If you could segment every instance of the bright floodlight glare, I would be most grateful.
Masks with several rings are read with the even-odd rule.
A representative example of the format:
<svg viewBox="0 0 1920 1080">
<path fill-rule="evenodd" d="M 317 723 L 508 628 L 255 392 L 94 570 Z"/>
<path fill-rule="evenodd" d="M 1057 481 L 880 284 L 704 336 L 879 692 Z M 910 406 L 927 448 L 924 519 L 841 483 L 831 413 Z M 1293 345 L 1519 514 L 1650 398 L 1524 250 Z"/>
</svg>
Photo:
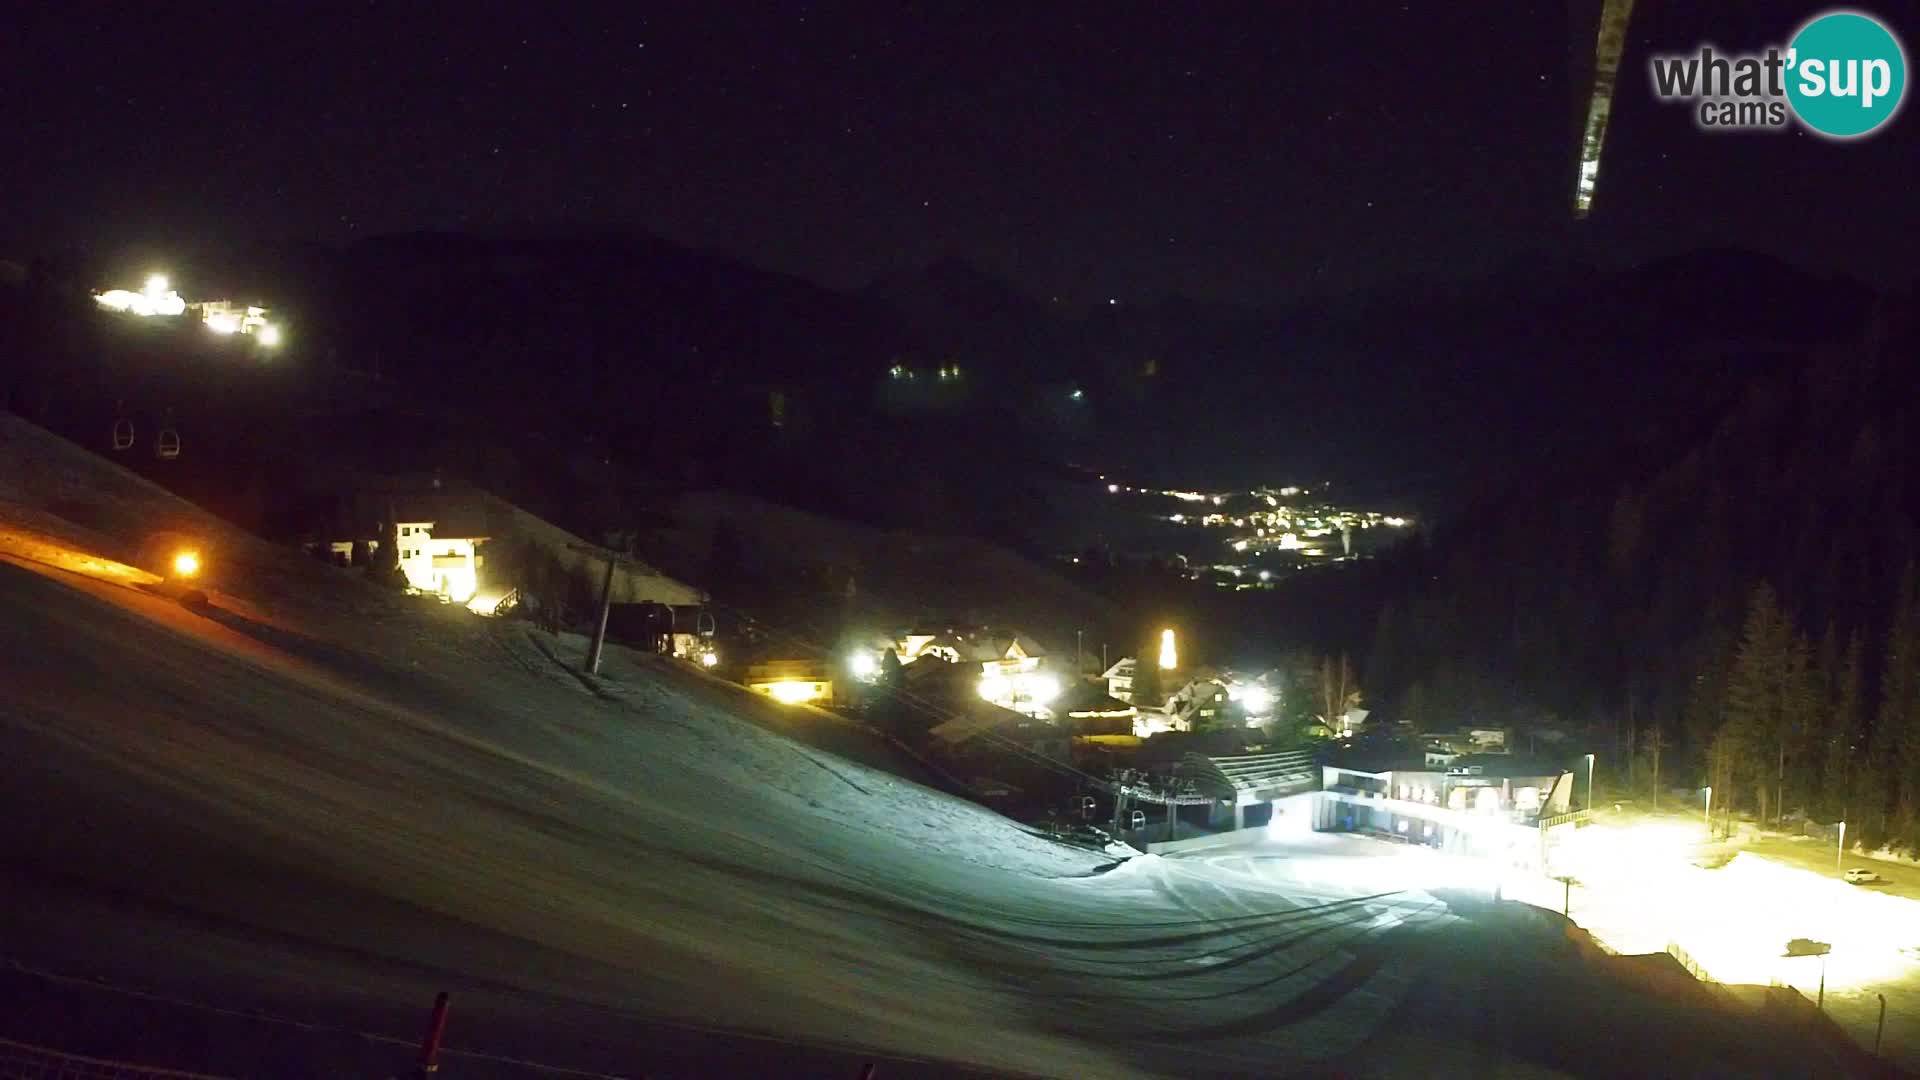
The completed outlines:
<svg viewBox="0 0 1920 1080">
<path fill-rule="evenodd" d="M 769 694 L 776 700 L 785 704 L 798 704 L 812 699 L 817 696 L 813 683 L 795 680 L 783 680 L 769 685 Z"/>
<path fill-rule="evenodd" d="M 183 551 L 176 554 L 172 561 L 172 569 L 175 576 L 186 578 L 195 577 L 201 569 L 201 562 L 197 553 L 190 551 Z"/>
<path fill-rule="evenodd" d="M 1159 657 L 1159 666 L 1164 669 L 1172 669 L 1177 667 L 1177 653 L 1174 631 L 1170 628 L 1162 630 Z"/>
<path fill-rule="evenodd" d="M 149 296 L 158 297 L 166 294 L 169 290 L 169 281 L 166 275 L 156 273 L 149 275 L 145 283 L 145 291 Z"/>
<path fill-rule="evenodd" d="M 271 324 L 261 325 L 256 335 L 258 340 L 262 345 L 270 347 L 278 345 L 282 339 L 281 332 L 278 327 Z"/>
<path fill-rule="evenodd" d="M 1047 705 L 1056 699 L 1061 691 L 1059 680 L 1053 676 L 1045 674 L 1032 675 L 1026 682 L 1025 692 L 1028 699 L 1036 705 Z"/>
<path fill-rule="evenodd" d="M 983 699 L 994 702 L 1004 701 L 1011 697 L 1012 684 L 1006 678 L 999 676 L 984 676 L 979 684 L 978 691 Z"/>
<path fill-rule="evenodd" d="M 1272 705 L 1272 696 L 1270 690 L 1263 686 L 1253 685 L 1244 688 L 1240 696 L 1240 702 L 1247 713 L 1253 715 L 1259 715 L 1265 713 Z"/>
<path fill-rule="evenodd" d="M 240 321 L 232 315 L 222 314 L 216 314 L 206 318 L 205 323 L 211 331 L 223 335 L 230 335 L 240 332 Z"/>
<path fill-rule="evenodd" d="M 711 668 L 717 666 L 719 662 L 719 658 L 716 651 L 707 651 L 701 655 L 701 664 L 706 667 Z"/>
<path fill-rule="evenodd" d="M 856 677 L 866 679 L 873 677 L 878 672 L 878 664 L 872 653 L 862 650 L 852 654 L 849 660 L 849 668 Z"/>
</svg>

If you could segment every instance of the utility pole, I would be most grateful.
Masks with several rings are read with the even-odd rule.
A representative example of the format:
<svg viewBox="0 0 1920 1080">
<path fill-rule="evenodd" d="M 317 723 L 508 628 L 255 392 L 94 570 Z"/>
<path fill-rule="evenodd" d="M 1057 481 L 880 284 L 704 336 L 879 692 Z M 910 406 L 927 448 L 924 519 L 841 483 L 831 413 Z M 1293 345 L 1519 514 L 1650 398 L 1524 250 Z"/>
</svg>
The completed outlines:
<svg viewBox="0 0 1920 1080">
<path fill-rule="evenodd" d="M 585 660 L 584 669 L 587 674 L 597 674 L 601 659 L 610 614 L 612 585 L 616 565 L 622 562 L 630 562 L 632 557 L 604 548 L 586 545 L 568 544 L 570 549 L 605 559 L 607 564 L 602 586 L 598 616 Z"/>
</svg>

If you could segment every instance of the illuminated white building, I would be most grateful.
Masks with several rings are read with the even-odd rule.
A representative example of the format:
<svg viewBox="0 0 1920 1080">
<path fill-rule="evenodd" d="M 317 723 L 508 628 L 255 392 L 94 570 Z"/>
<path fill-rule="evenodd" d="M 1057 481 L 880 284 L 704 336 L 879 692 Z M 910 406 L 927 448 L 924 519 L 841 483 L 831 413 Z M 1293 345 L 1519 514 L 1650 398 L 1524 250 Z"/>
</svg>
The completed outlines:
<svg viewBox="0 0 1920 1080">
<path fill-rule="evenodd" d="M 481 559 L 476 548 L 486 537 L 433 537 L 434 522 L 406 522 L 398 524 L 399 565 L 411 586 L 420 591 L 444 596 L 453 602 L 464 604 L 473 596 L 478 584 Z"/>
<path fill-rule="evenodd" d="M 1357 831 L 1385 833 L 1455 852 L 1503 857 L 1516 865 L 1542 866 L 1547 856 L 1546 826 L 1570 812 L 1575 774 L 1555 766 L 1506 755 L 1467 755 L 1440 771 L 1422 768 L 1369 771 L 1350 766 L 1325 765 L 1315 827 L 1324 831 Z"/>
<path fill-rule="evenodd" d="M 488 538 L 481 536 L 433 537 L 434 522 L 415 521 L 398 524 L 398 564 L 410 587 L 424 593 L 439 595 L 454 603 L 466 604 L 478 589 L 483 558 L 477 548 Z M 354 558 L 354 541 L 333 541 L 328 544 L 335 564 L 352 565 Z M 378 551 L 381 541 L 375 540 L 365 544 L 371 558 Z"/>
<path fill-rule="evenodd" d="M 1124 657 L 1114 663 L 1101 677 L 1107 682 L 1107 691 L 1110 696 L 1119 701 L 1131 703 L 1133 699 L 1133 690 L 1136 673 L 1136 659 L 1131 657 Z"/>
</svg>

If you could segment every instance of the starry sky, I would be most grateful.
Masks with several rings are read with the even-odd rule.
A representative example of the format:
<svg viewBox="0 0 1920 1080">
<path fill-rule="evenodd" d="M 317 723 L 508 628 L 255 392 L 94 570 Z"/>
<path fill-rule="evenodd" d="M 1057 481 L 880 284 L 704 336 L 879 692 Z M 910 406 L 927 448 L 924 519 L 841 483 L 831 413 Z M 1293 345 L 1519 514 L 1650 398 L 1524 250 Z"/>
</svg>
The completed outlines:
<svg viewBox="0 0 1920 1080">
<path fill-rule="evenodd" d="M 37 5 L 0 44 L 0 256 L 302 239 L 337 244 L 388 231 L 562 221 L 632 226 L 842 289 L 955 255 L 1044 298 L 1146 302 L 1174 294 L 1265 306 L 1362 289 L 1408 275 L 1462 275 L 1557 251 L 1615 264 L 1714 245 L 1753 248 L 1876 284 L 1911 276 L 1902 238 L 1920 234 L 1912 188 L 1920 121 L 1909 111 L 1875 139 L 1840 146 L 1795 133 L 1711 136 L 1697 132 L 1684 110 L 1653 102 L 1644 72 L 1648 52 L 1781 43 L 1817 6 L 1764 0 L 1736 5 L 1639 4 L 1593 218 L 1576 226 L 1569 210 L 1583 88 L 1574 77 L 1600 0 L 1494 4 L 1307 1 L 1251 4 L 635 4 L 618 11 L 576 4 L 265 4 L 147 8 L 98 4 Z M 1920 25 L 1910 2 L 1872 6 L 1910 41 Z"/>
</svg>

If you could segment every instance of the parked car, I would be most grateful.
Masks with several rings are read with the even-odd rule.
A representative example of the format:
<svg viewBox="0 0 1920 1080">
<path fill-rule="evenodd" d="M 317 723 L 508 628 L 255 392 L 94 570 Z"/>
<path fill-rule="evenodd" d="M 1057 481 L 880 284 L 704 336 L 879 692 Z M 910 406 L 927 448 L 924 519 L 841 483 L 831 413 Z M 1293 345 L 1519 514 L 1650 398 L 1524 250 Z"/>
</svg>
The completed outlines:
<svg viewBox="0 0 1920 1080">
<path fill-rule="evenodd" d="M 1847 870 L 1843 876 L 1846 882 L 1857 885 L 1882 883 L 1886 880 L 1877 873 L 1865 868 L 1853 868 Z"/>
</svg>

